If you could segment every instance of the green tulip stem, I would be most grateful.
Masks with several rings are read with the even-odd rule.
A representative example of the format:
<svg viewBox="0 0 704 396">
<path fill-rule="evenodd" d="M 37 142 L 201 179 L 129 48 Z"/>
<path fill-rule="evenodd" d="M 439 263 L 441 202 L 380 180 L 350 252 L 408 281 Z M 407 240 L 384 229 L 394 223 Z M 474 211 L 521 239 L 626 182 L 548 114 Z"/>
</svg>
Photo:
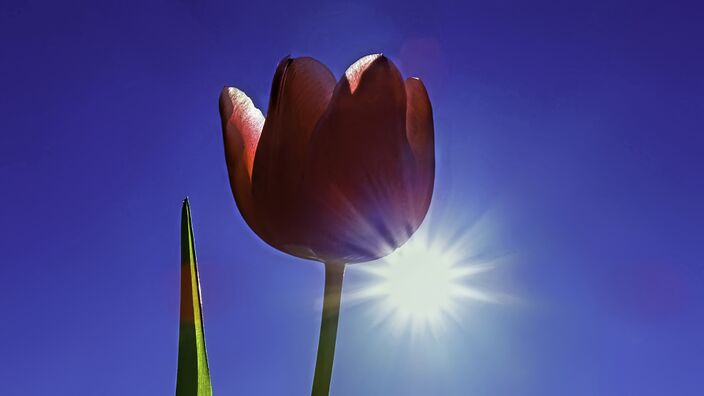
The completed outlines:
<svg viewBox="0 0 704 396">
<path fill-rule="evenodd" d="M 315 371 L 312 392 L 312 396 L 328 396 L 330 387 L 332 373 L 339 315 L 342 287 L 345 267 L 345 263 L 325 263 L 325 282 L 321 326 Z"/>
</svg>

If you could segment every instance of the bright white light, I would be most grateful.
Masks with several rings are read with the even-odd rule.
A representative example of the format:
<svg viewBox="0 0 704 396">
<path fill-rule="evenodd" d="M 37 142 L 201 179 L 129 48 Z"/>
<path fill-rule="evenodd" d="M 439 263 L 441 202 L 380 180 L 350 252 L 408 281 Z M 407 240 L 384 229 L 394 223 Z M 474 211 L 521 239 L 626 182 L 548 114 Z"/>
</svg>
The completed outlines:
<svg viewBox="0 0 704 396">
<path fill-rule="evenodd" d="M 410 331 L 411 335 L 417 335 L 428 330 L 436 337 L 441 333 L 450 318 L 459 321 L 459 311 L 467 300 L 490 302 L 496 301 L 492 296 L 482 291 L 471 288 L 465 284 L 470 276 L 493 269 L 492 264 L 474 262 L 466 259 L 463 249 L 442 246 L 438 243 L 432 244 L 420 235 L 416 235 L 397 251 L 376 263 L 362 266 L 360 270 L 373 275 L 374 279 L 371 285 L 349 296 L 354 299 L 372 299 L 378 301 L 377 324 L 389 324 L 393 332 L 400 334 Z"/>
<path fill-rule="evenodd" d="M 384 280 L 378 286 L 386 297 L 388 304 L 406 319 L 415 322 L 433 321 L 440 314 L 451 306 L 453 297 L 461 286 L 456 281 L 462 274 L 453 265 L 451 258 L 427 249 L 411 249 L 417 251 L 409 252 L 407 248 L 387 260 L 387 265 L 379 268 L 376 273 Z"/>
</svg>

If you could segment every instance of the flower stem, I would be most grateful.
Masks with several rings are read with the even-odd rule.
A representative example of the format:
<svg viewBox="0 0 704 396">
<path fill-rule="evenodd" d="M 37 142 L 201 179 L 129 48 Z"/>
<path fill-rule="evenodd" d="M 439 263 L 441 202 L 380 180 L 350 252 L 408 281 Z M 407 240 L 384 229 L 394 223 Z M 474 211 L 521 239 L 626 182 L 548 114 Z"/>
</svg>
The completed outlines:
<svg viewBox="0 0 704 396">
<path fill-rule="evenodd" d="M 318 348 L 316 365 L 313 383 L 312 396 L 328 396 L 330 387 L 334 356 L 339 314 L 345 263 L 325 263 L 325 284 L 319 344 Z"/>
</svg>

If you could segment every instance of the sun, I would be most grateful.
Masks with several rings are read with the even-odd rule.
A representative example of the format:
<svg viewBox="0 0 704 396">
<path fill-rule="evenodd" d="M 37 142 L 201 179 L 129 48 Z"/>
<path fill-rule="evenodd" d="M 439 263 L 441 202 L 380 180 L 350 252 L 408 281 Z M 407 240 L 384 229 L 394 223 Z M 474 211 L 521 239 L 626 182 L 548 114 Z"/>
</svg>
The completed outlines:
<svg viewBox="0 0 704 396">
<path fill-rule="evenodd" d="M 381 281 L 378 285 L 379 291 L 386 299 L 385 303 L 406 321 L 413 323 L 428 322 L 436 322 L 438 316 L 452 308 L 454 298 L 462 287 L 458 281 L 462 274 L 455 266 L 452 259 L 429 249 L 405 249 L 388 258 L 385 265 L 375 269 Z"/>
<path fill-rule="evenodd" d="M 440 335 L 450 319 L 460 320 L 458 315 L 467 299 L 486 302 L 495 302 L 495 298 L 489 294 L 469 287 L 466 283 L 469 277 L 494 268 L 491 264 L 474 262 L 465 258 L 460 249 L 448 247 L 439 243 L 432 244 L 427 238 L 415 236 L 402 247 L 390 255 L 376 263 L 362 267 L 361 271 L 372 275 L 373 281 L 353 296 L 358 299 L 371 299 L 377 302 L 377 322 L 388 324 L 395 333 L 404 333 L 410 331 L 411 335 L 416 335 L 430 331 L 434 336 Z"/>
</svg>

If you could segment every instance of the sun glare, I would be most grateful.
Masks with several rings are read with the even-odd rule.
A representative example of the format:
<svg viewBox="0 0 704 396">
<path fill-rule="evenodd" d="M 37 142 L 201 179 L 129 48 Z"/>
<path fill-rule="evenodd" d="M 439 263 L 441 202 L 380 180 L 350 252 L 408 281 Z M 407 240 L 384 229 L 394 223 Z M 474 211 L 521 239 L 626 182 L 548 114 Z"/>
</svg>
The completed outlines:
<svg viewBox="0 0 704 396">
<path fill-rule="evenodd" d="M 450 248 L 439 243 L 432 243 L 421 236 L 415 236 L 394 253 L 374 264 L 362 266 L 360 270 L 371 275 L 373 279 L 367 287 L 353 294 L 354 299 L 375 301 L 377 324 L 383 323 L 389 325 L 394 333 L 410 332 L 412 336 L 429 331 L 435 337 L 441 334 L 450 319 L 459 322 L 459 314 L 466 301 L 497 302 L 493 296 L 485 292 L 469 287 L 466 283 L 472 276 L 489 270 L 494 267 L 492 263 L 478 263 L 466 258 L 462 250 Z"/>
<path fill-rule="evenodd" d="M 460 286 L 456 281 L 462 274 L 453 267 L 453 261 L 449 258 L 426 249 L 416 249 L 418 252 L 400 252 L 387 260 L 387 265 L 378 269 L 377 273 L 383 280 L 379 286 L 386 297 L 386 302 L 402 316 L 412 322 L 431 320 L 452 305 L 452 301 Z"/>
</svg>

